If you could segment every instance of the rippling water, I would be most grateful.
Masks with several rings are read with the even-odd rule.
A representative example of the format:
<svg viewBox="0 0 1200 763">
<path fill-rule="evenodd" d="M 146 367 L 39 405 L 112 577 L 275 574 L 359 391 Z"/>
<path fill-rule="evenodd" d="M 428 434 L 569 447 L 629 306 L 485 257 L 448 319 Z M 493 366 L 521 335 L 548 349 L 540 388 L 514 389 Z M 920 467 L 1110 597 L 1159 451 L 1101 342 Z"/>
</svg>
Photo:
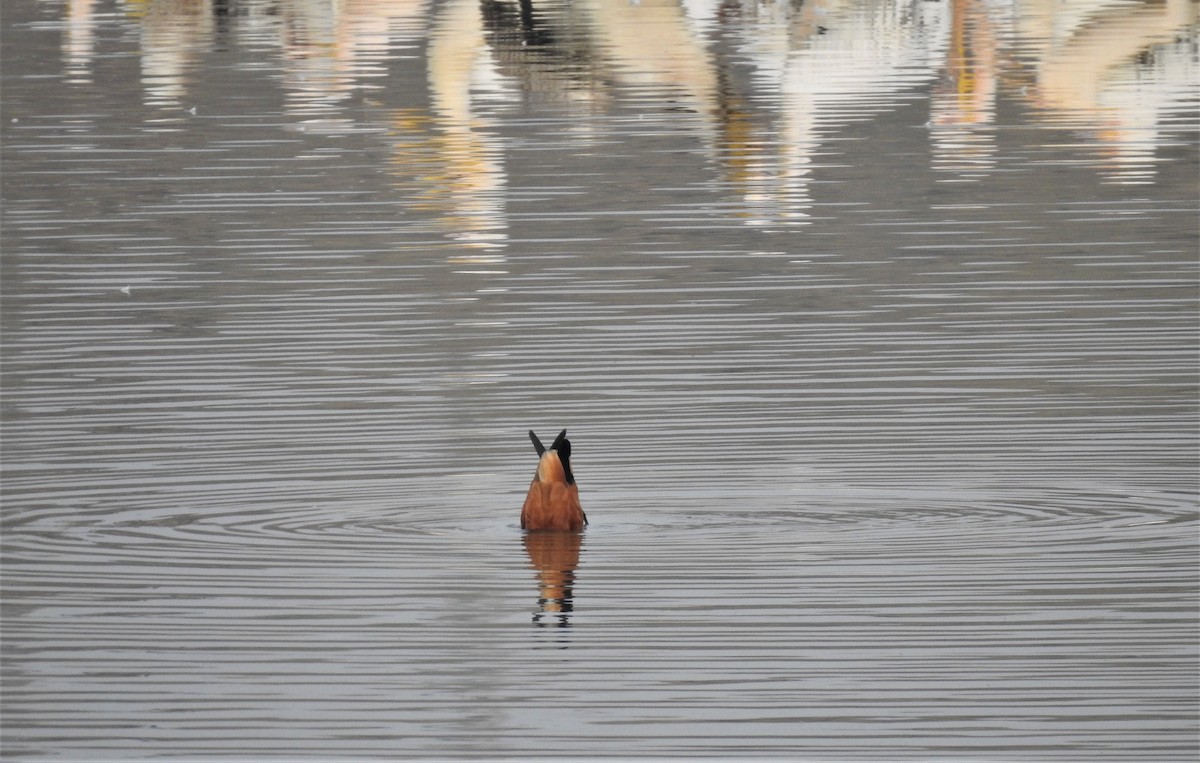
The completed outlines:
<svg viewBox="0 0 1200 763">
<path fill-rule="evenodd" d="M 1189 760 L 1198 753 L 1197 270 L 1196 32 L 1194 3 L 1077 4 L 867 1 L 857 4 L 389 2 L 71 2 L 5 7 L 2 134 L 3 502 L 3 755 L 10 760 L 755 755 L 828 759 Z M 536 461 L 524 431 L 569 429 L 589 529 L 582 535 L 522 535 L 516 518 Z"/>
</svg>

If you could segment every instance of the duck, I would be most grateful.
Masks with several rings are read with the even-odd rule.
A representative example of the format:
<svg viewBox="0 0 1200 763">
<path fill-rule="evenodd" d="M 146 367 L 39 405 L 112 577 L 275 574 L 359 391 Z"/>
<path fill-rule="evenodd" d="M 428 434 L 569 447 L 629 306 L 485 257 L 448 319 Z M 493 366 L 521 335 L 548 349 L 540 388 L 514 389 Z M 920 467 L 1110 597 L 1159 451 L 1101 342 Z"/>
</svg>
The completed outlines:
<svg viewBox="0 0 1200 763">
<path fill-rule="evenodd" d="M 576 532 L 582 531 L 589 521 L 581 507 L 578 490 L 570 464 L 571 444 L 567 437 L 567 429 L 562 429 L 549 448 L 544 447 L 534 431 L 530 430 L 528 434 L 539 457 L 538 465 L 522 508 L 520 523 L 521 528 L 527 531 L 541 531 L 546 530 Z"/>
</svg>

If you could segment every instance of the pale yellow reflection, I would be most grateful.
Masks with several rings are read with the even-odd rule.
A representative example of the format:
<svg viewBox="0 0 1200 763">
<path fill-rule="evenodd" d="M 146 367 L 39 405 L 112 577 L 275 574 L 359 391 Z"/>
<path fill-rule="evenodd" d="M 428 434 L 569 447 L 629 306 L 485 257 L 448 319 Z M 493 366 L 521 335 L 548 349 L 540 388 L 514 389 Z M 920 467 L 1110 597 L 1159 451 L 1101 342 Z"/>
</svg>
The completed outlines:
<svg viewBox="0 0 1200 763">
<path fill-rule="evenodd" d="M 1158 2 L 1062 2 L 1058 0 L 1017 0 L 1014 34 L 1022 48 L 1021 54 L 1033 63 L 1034 79 L 1026 93 L 1032 102 L 1046 111 L 1043 118 L 1086 126 L 1102 150 L 1106 166 L 1116 181 L 1143 182 L 1153 179 L 1152 158 L 1158 142 L 1157 126 L 1166 114 L 1186 108 L 1198 74 L 1194 49 L 1196 37 L 1197 5 L 1193 0 L 1162 0 Z"/>
<path fill-rule="evenodd" d="M 507 182 L 502 139 L 492 130 L 492 121 L 480 114 L 474 97 L 477 92 L 485 92 L 494 98 L 505 93 L 511 85 L 496 69 L 485 38 L 479 0 L 450 0 L 442 4 L 433 20 L 428 49 L 428 77 L 436 134 L 433 149 L 434 173 L 421 179 L 427 204 L 442 207 L 442 220 L 448 234 L 462 244 L 488 250 L 501 249 L 507 237 L 507 223 L 504 198 Z M 399 161 L 398 168 L 406 169 L 405 162 Z"/>
<path fill-rule="evenodd" d="M 126 0 L 127 13 L 140 20 L 141 64 L 142 82 L 146 103 L 158 106 L 174 106 L 183 104 L 187 91 L 187 86 L 199 54 L 211 46 L 214 29 L 214 16 L 211 0 Z"/>
<path fill-rule="evenodd" d="M 588 18 L 590 30 L 595 40 L 594 48 L 616 81 L 634 95 L 646 98 L 652 107 L 670 107 L 694 111 L 704 117 L 703 124 L 710 128 L 719 104 L 716 63 L 705 43 L 691 26 L 678 0 L 576 0 L 576 5 Z"/>
<path fill-rule="evenodd" d="M 1001 73 L 996 28 L 986 6 L 974 0 L 951 0 L 950 36 L 942 74 L 932 93 L 931 104 L 930 133 L 934 167 L 957 181 L 980 180 L 995 168 L 996 161 L 995 124 L 998 89 Z"/>
<path fill-rule="evenodd" d="M 95 0 L 69 0 L 66 9 L 66 17 L 62 45 L 65 73 L 68 82 L 86 83 L 91 81 L 91 70 L 95 52 Z"/>
</svg>

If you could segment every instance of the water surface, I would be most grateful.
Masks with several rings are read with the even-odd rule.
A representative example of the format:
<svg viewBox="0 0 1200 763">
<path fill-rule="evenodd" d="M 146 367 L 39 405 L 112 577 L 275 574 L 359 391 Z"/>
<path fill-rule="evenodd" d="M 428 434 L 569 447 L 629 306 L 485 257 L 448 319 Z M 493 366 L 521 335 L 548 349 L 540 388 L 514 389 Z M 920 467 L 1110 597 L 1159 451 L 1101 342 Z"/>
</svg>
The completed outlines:
<svg viewBox="0 0 1200 763">
<path fill-rule="evenodd" d="M 2 192 L 3 566 L 3 755 L 13 760 L 751 755 L 846 760 L 1189 760 L 1198 753 L 1197 270 L 1197 29 L 1194 3 L 887 2 L 778 4 L 584 0 L 566 3 L 47 0 L 4 5 Z M 536 461 L 525 434 L 567 426 L 589 527 L 582 536 L 523 537 L 516 518 Z"/>
</svg>

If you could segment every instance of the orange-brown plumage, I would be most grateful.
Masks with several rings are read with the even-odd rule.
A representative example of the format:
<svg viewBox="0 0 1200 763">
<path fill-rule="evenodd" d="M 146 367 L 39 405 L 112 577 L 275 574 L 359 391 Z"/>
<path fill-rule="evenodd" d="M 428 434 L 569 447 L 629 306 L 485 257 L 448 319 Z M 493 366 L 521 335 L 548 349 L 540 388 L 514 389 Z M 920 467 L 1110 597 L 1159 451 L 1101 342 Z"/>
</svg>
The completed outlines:
<svg viewBox="0 0 1200 763">
<path fill-rule="evenodd" d="M 521 513 L 521 528 L 528 530 L 580 531 L 587 525 L 587 519 L 581 507 L 578 492 L 570 466 L 570 444 L 563 429 L 549 449 L 545 449 L 532 431 L 528 433 L 540 457 L 537 470 L 529 488 Z"/>
</svg>

